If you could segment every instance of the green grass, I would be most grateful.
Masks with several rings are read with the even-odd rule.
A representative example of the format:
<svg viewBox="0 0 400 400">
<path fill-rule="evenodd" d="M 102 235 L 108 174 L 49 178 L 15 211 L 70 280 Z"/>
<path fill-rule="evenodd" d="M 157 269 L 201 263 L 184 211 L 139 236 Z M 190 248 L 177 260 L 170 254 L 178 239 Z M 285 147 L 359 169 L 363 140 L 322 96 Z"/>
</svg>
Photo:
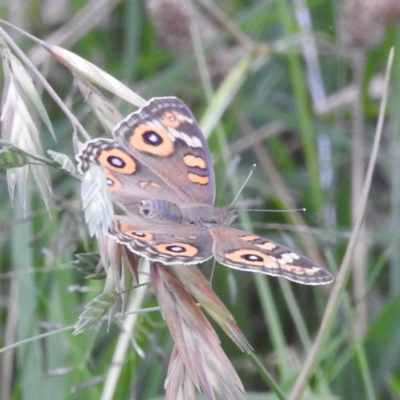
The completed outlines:
<svg viewBox="0 0 400 400">
<path fill-rule="evenodd" d="M 96 26 L 89 17 L 84 24 L 88 32 L 70 28 L 64 47 L 113 75 L 146 100 L 155 96 L 176 95 L 187 103 L 205 131 L 215 163 L 218 205 L 229 206 L 254 163 L 258 166 L 238 201 L 255 200 L 248 208 L 285 210 L 306 207 L 306 213 L 243 212 L 235 225 L 292 247 L 338 275 L 355 223 L 355 211 L 362 206 L 361 193 L 375 137 L 381 99 L 369 96 L 370 81 L 385 70 L 390 48 L 400 45 L 400 29 L 396 26 L 387 27 L 384 39 L 373 49 L 365 52 L 365 62 L 354 71 L 354 50 L 340 46 L 339 8 L 326 0 L 308 2 L 324 90 L 330 96 L 358 84 L 361 91 L 360 108 L 345 103 L 344 97 L 325 115 L 316 115 L 307 73 L 318 83 L 318 78 L 305 61 L 293 1 L 224 2 L 225 24 L 219 24 L 206 12 L 207 18 L 218 26 L 213 44 L 202 46 L 195 30 L 187 40 L 195 50 L 190 54 L 160 46 L 156 26 L 141 2 L 127 1 L 108 11 L 103 8 L 105 22 Z M 93 277 L 97 257 L 77 260 L 77 255 L 98 252 L 96 241 L 89 237 L 83 218 L 79 181 L 53 163 L 46 151 L 50 149 L 74 159 L 73 145 L 74 129 L 67 117 L 34 76 L 33 85 L 40 94 L 58 142 L 53 141 L 47 124 L 39 124 L 44 157 L 48 160 L 53 191 L 48 213 L 35 180 L 29 177 L 25 211 L 17 194 L 12 202 L 8 194 L 5 169 L 0 170 L 0 399 L 162 399 L 172 340 L 158 309 L 151 285 L 135 288 L 127 270 L 125 309 L 136 313 L 107 322 L 109 315 L 122 310 L 113 293 L 98 297 L 114 286 L 110 276 Z M 229 309 L 255 352 L 249 356 L 241 352 L 217 326 L 217 331 L 224 350 L 242 380 L 248 399 L 396 399 L 400 393 L 400 319 L 397 314 L 400 306 L 399 240 L 400 236 L 399 131 L 400 76 L 399 54 L 395 54 L 382 138 L 368 196 L 362 233 L 356 238 L 367 246 L 357 248 L 348 273 L 334 290 L 338 296 L 328 316 L 324 315 L 333 287 L 303 286 L 259 275 L 230 270 L 217 264 L 211 287 Z M 49 64 L 37 64 L 47 81 L 93 138 L 108 135 L 74 85 L 72 73 L 44 52 Z M 34 12 L 26 14 L 19 27 L 44 39 L 71 20 L 72 14 L 53 26 L 46 20 L 41 21 L 34 2 L 29 3 Z M 88 305 L 93 306 L 84 314 L 94 319 L 106 310 L 102 323 L 95 323 L 77 335 L 72 335 L 73 327 Z M 108 105 L 126 116 L 134 106 L 104 90 Z M 17 43 L 29 58 L 42 59 L 31 50 L 37 45 L 25 37 Z M 0 152 L 0 166 L 7 167 L 10 162 L 27 162 L 21 153 L 10 155 Z M 221 66 L 230 56 L 235 46 L 243 52 L 241 58 Z M 79 2 L 69 4 L 75 14 L 86 13 Z M 327 322 L 321 341 L 314 345 L 323 320 Z M 160 32 L 165 40 L 174 31 L 173 26 Z M 0 8 L 1 19 L 12 21 L 5 8 Z M 6 90 L 7 71 L 1 76 L 1 87 Z M 354 139 L 361 125 L 361 147 Z M 234 150 L 242 138 L 245 145 L 238 153 Z M 230 23 L 235 23 L 240 32 L 233 35 Z M 361 169 L 361 179 L 351 172 L 355 168 Z M 209 277 L 211 263 L 203 268 Z M 281 124 L 268 136 L 275 122 Z M 205 62 L 211 51 L 213 63 Z M 10 34 L 15 32 L 9 27 L 1 25 Z"/>
</svg>

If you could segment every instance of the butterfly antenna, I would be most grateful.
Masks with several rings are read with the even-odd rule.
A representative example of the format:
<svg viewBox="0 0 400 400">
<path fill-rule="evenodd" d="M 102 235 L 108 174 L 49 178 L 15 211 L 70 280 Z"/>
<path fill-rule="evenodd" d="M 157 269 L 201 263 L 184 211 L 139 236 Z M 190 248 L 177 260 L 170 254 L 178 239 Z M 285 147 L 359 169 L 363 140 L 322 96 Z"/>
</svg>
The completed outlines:
<svg viewBox="0 0 400 400">
<path fill-rule="evenodd" d="M 240 211 L 255 212 L 265 212 L 276 213 L 295 212 L 305 212 L 306 210 L 306 208 L 299 208 L 295 209 L 288 209 L 282 210 L 264 209 L 244 209 Z"/>
<path fill-rule="evenodd" d="M 244 188 L 254 172 L 257 166 L 256 164 L 253 164 L 251 168 L 247 177 L 243 183 L 237 194 L 231 203 L 229 207 L 229 209 L 232 207 L 239 197 Z"/>
</svg>

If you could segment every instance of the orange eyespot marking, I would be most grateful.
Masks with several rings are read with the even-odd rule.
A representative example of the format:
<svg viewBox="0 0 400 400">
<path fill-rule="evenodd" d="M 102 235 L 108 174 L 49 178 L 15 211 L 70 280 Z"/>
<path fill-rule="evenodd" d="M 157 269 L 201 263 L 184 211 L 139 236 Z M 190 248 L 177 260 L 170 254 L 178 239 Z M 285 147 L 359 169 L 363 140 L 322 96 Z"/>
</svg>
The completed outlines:
<svg viewBox="0 0 400 400">
<path fill-rule="evenodd" d="M 246 236 L 242 236 L 239 238 L 247 242 L 251 242 L 256 240 L 259 239 L 259 236 L 253 235 L 244 235 Z"/>
<path fill-rule="evenodd" d="M 174 110 L 172 111 L 167 111 L 162 115 L 161 119 L 163 124 L 168 127 L 177 128 L 182 125 L 183 116 L 178 112 Z"/>
<path fill-rule="evenodd" d="M 106 172 L 105 175 L 106 180 L 109 187 L 109 190 L 112 192 L 121 189 L 122 185 L 120 181 L 110 172 Z"/>
<path fill-rule="evenodd" d="M 206 169 L 207 166 L 205 160 L 201 157 L 195 156 L 191 154 L 187 154 L 189 155 L 185 155 L 183 159 L 185 164 L 189 167 L 197 167 L 201 169 Z"/>
<path fill-rule="evenodd" d="M 258 244 L 254 244 L 259 248 L 271 251 L 275 249 L 276 249 L 277 245 L 271 242 L 264 242 L 266 243 Z"/>
<path fill-rule="evenodd" d="M 120 231 L 125 235 L 138 240 L 143 241 L 150 241 L 153 239 L 153 235 L 149 233 L 145 232 L 133 231 L 132 226 L 127 223 L 123 222 L 120 221 L 118 224 Z"/>
<path fill-rule="evenodd" d="M 174 151 L 174 144 L 166 130 L 160 127 L 157 127 L 152 124 L 141 124 L 135 128 L 129 139 L 130 144 L 137 150 L 146 153 L 152 154 L 161 157 L 166 157 L 171 155 Z"/>
<path fill-rule="evenodd" d="M 232 262 L 250 265 L 257 266 L 264 266 L 268 263 L 268 267 L 275 268 L 273 267 L 279 268 L 277 261 L 273 258 L 266 255 L 261 252 L 255 250 L 251 250 L 241 249 L 243 250 L 232 251 L 234 252 L 224 254 L 224 257 Z"/>
<path fill-rule="evenodd" d="M 158 244 L 160 245 L 155 246 L 156 250 L 162 254 L 166 254 L 174 256 L 180 256 L 191 257 L 195 256 L 198 252 L 198 248 L 189 244 L 180 242 L 175 242 L 177 243 Z"/>
<path fill-rule="evenodd" d="M 134 174 L 136 171 L 136 163 L 133 158 L 124 152 L 118 149 L 114 149 L 110 150 L 103 150 L 99 155 L 97 160 L 100 165 L 106 167 L 110 170 L 120 173 L 129 175 L 130 174 Z"/>
<path fill-rule="evenodd" d="M 196 183 L 203 185 L 205 185 L 209 183 L 209 177 L 207 176 L 202 176 L 197 174 L 191 173 L 187 173 L 188 177 L 191 182 Z"/>
</svg>

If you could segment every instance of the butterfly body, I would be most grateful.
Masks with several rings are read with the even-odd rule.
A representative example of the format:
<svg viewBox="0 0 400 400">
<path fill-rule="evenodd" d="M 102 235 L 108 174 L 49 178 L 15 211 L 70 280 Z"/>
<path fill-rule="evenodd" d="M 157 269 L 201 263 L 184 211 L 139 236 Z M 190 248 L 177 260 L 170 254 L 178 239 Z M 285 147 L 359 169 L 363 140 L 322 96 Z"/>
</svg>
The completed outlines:
<svg viewBox="0 0 400 400">
<path fill-rule="evenodd" d="M 237 211 L 225 209 L 202 204 L 193 204 L 178 206 L 177 204 L 162 200 L 146 200 L 139 203 L 139 210 L 145 217 L 160 221 L 166 221 L 173 222 L 185 225 L 210 228 L 217 225 L 224 226 L 230 225 L 237 216 Z"/>
<path fill-rule="evenodd" d="M 126 215 L 116 216 L 109 230 L 111 236 L 137 254 L 165 264 L 195 264 L 205 261 L 214 256 L 218 262 L 232 268 L 284 277 L 293 281 L 306 284 L 324 284 L 333 281 L 332 276 L 309 260 L 278 244 L 253 234 L 230 227 L 237 214 L 234 210 L 214 207 L 215 181 L 210 151 L 193 115 L 185 104 L 175 97 L 153 98 L 139 110 L 131 114 L 118 124 L 113 131 L 114 139 L 95 139 L 85 143 L 77 158 L 79 171 L 86 172 L 92 162 L 102 166 L 113 200 L 125 207 Z"/>
</svg>

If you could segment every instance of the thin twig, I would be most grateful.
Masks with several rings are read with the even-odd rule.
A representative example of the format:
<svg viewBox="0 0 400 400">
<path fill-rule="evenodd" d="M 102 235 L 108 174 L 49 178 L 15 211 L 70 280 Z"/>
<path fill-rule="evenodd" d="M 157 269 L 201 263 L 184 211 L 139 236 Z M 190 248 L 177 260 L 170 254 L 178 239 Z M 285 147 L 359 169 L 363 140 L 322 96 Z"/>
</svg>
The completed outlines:
<svg viewBox="0 0 400 400">
<path fill-rule="evenodd" d="M 352 105 L 352 166 L 352 179 L 351 206 L 352 224 L 354 225 L 356 220 L 359 208 L 359 200 L 362 190 L 363 182 L 365 178 L 365 168 L 364 151 L 365 135 L 364 110 L 362 96 L 365 65 L 365 50 L 355 51 L 352 61 L 353 78 L 356 88 L 356 96 Z M 367 332 L 368 318 L 367 304 L 365 297 L 367 282 L 366 270 L 367 268 L 367 246 L 362 242 L 358 242 L 355 247 L 353 257 L 353 292 L 355 303 L 355 315 L 354 332 L 355 336 L 361 338 Z M 361 236 L 365 237 L 368 233 L 365 224 L 363 224 L 360 231 Z"/>
</svg>

